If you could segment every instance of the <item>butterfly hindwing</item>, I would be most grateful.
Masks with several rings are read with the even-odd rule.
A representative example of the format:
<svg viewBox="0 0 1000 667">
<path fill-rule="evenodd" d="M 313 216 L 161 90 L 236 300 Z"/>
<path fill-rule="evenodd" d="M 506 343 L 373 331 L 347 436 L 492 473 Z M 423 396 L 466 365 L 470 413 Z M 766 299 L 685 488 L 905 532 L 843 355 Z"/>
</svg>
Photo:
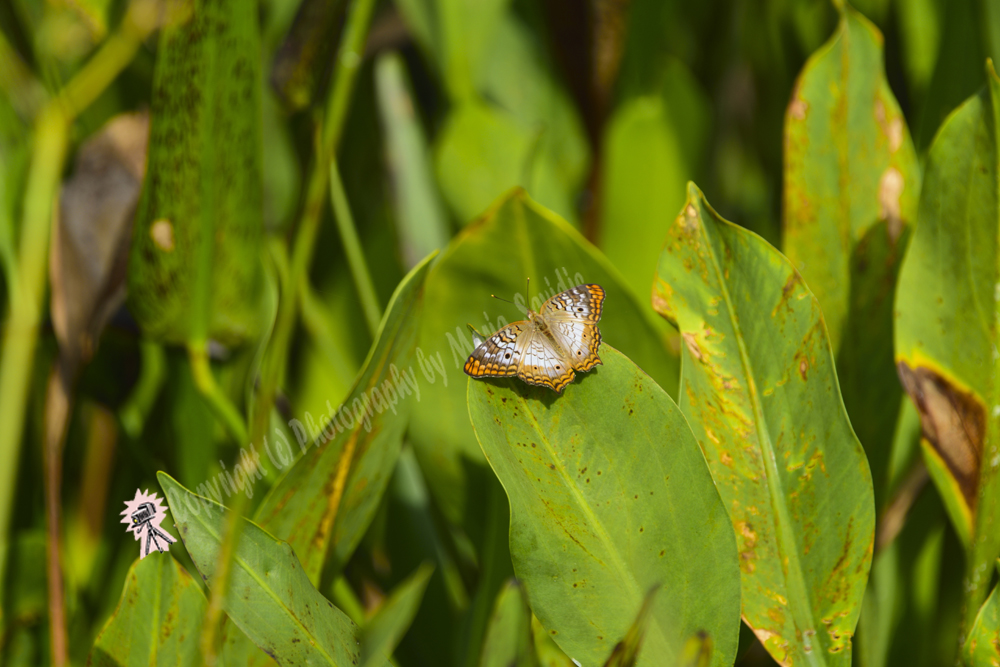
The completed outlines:
<svg viewBox="0 0 1000 667">
<path fill-rule="evenodd" d="M 513 323 L 501 329 L 481 343 L 472 353 L 467 360 L 464 369 L 467 374 L 473 377 L 507 377 L 516 375 L 518 371 L 518 365 L 521 360 L 523 352 L 523 339 L 530 323 L 522 321 Z"/>
<path fill-rule="evenodd" d="M 549 321 L 549 328 L 553 335 L 562 347 L 567 350 L 574 369 L 585 373 L 603 362 L 597 355 L 601 341 L 601 333 L 596 324 L 579 321 L 559 320 Z"/>
<path fill-rule="evenodd" d="M 584 284 L 572 288 L 554 296 L 543 304 L 540 314 L 545 320 L 551 332 L 558 342 L 568 353 L 573 366 L 578 371 L 585 372 L 602 363 L 598 355 L 602 335 L 597 325 L 601 317 L 605 291 L 601 286 L 594 284 Z"/>
<path fill-rule="evenodd" d="M 563 389 L 574 377 L 573 367 L 563 359 L 563 355 L 546 335 L 536 330 L 529 332 L 523 336 L 523 340 L 518 341 L 518 348 L 523 346 L 524 352 L 517 373 L 519 378 L 528 383 L 547 387 L 561 393 Z"/>
</svg>

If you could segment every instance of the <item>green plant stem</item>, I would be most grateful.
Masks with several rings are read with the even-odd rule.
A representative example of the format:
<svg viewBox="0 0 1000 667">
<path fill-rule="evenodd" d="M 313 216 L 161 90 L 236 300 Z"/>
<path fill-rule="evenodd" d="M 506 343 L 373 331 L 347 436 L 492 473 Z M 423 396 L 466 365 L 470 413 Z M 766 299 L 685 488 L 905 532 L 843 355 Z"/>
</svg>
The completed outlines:
<svg viewBox="0 0 1000 667">
<path fill-rule="evenodd" d="M 143 339 L 140 343 L 141 362 L 138 381 L 124 404 L 119 411 L 119 419 L 126 434 L 133 440 L 138 438 L 141 434 L 145 423 L 165 378 L 166 356 L 161 346 L 157 343 Z"/>
<path fill-rule="evenodd" d="M 374 338 L 381 318 L 381 313 L 374 287 L 344 190 L 335 158 L 330 163 L 330 176 L 331 198 L 336 222 L 359 297 L 369 331 Z"/>
<path fill-rule="evenodd" d="M 48 106 L 41 113 L 35 124 L 32 148 L 32 157 L 26 184 L 17 280 L 12 282 L 10 293 L 10 308 L 0 353 L 0 599 L 3 599 L 3 583 L 9 549 L 11 521 L 24 419 L 45 292 L 48 249 L 53 205 L 65 156 L 68 130 L 66 119 L 56 106 Z M 58 663 L 60 655 L 57 651 L 52 658 L 54 664 Z M 54 627 L 52 637 L 58 636 L 59 630 Z M 60 629 L 65 637 L 64 622 Z"/>
<path fill-rule="evenodd" d="M 60 92 L 59 100 L 68 119 L 74 118 L 91 104 L 107 87 L 132 59 L 142 42 L 156 26 L 161 10 L 159 3 L 152 0 L 136 0 L 131 3 L 119 28 L 106 40 L 98 51 Z"/>
<path fill-rule="evenodd" d="M 44 106 L 36 119 L 31 160 L 25 192 L 17 277 L 11 281 L 11 304 L 0 353 L 0 600 L 3 596 L 2 582 L 5 575 L 14 490 L 26 404 L 47 281 L 46 274 L 52 216 L 66 153 L 69 123 L 107 87 L 130 61 L 142 40 L 155 25 L 154 4 L 146 0 L 132 4 L 122 25 L 67 85 L 59 95 Z M 61 609 L 63 593 L 59 584 L 50 577 L 49 586 L 50 609 Z M 51 633 L 54 642 L 66 634 L 64 620 L 50 617 Z M 66 646 L 56 646 L 52 656 L 53 665 L 65 664 Z M 49 507 L 48 515 L 58 520 L 58 508 Z M 50 533 L 57 536 L 60 530 L 56 529 Z"/>
<path fill-rule="evenodd" d="M 188 354 L 195 383 L 201 393 L 207 400 L 216 417 L 221 421 L 232 437 L 240 446 L 248 441 L 248 433 L 241 414 L 228 398 L 218 385 L 212 372 L 206 344 L 202 342 L 193 342 L 188 345 Z"/>
<path fill-rule="evenodd" d="M 312 257 L 325 197 L 327 163 L 332 160 L 342 133 L 376 0 L 356 0 L 349 13 L 338 55 L 333 84 L 323 125 L 318 137 L 316 154 L 307 185 L 306 196 L 293 248 L 290 275 L 281 285 L 278 310 L 271 349 L 265 356 L 261 369 L 260 386 L 251 416 L 250 443 L 261 442 L 267 430 L 278 386 L 283 379 L 286 361 L 297 315 L 296 289 L 307 276 Z M 241 493 L 227 517 L 215 580 L 207 606 L 201 641 L 203 659 L 210 665 L 216 660 L 223 601 L 228 582 L 229 564 L 238 538 L 245 495 Z"/>
<path fill-rule="evenodd" d="M 373 12 L 376 4 L 376 0 L 354 0 L 347 19 L 340 47 L 338 51 L 334 75 L 334 82 L 327 103 L 323 134 L 323 145 L 332 156 L 338 146 L 352 96 L 355 82 L 361 64 Z"/>
</svg>

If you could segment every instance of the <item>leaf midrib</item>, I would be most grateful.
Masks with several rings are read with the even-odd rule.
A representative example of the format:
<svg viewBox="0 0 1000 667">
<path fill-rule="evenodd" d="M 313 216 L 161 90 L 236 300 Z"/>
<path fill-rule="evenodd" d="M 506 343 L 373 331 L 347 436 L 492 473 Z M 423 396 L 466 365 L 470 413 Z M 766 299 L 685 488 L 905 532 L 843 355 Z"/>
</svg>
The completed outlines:
<svg viewBox="0 0 1000 667">
<path fill-rule="evenodd" d="M 772 506 L 778 515 L 779 521 L 773 523 L 778 540 L 779 558 L 785 556 L 789 566 L 784 578 L 789 600 L 798 599 L 798 606 L 805 615 L 804 620 L 796 613 L 796 607 L 791 608 L 793 618 L 797 626 L 803 620 L 808 622 L 804 630 L 817 630 L 797 550 L 794 546 L 794 535 L 790 535 L 781 527 L 793 525 L 786 506 L 781 500 L 784 496 L 778 471 L 775 456 L 758 394 L 753 370 L 731 298 L 706 227 L 702 221 L 701 227 L 715 275 L 721 291 L 734 332 L 741 365 L 747 380 L 747 394 L 753 410 L 759 445 L 762 451 L 768 489 L 770 493 Z M 804 645 L 800 651 L 813 664 L 826 664 L 817 662 L 817 651 L 806 651 Z M 703 202 L 699 201 L 699 216 L 703 221 L 705 211 Z M 790 580 L 794 581 L 795 587 L 790 586 Z M 791 594 L 793 590 L 796 594 L 794 599 Z M 744 577 L 741 569 L 741 582 Z"/>
<path fill-rule="evenodd" d="M 592 510 L 584 495 L 579 487 L 568 473 L 562 459 L 556 452 L 524 397 L 517 396 L 525 413 L 530 416 L 531 421 L 545 449 L 550 455 L 551 459 L 577 504 L 583 511 L 586 517 L 598 530 L 598 538 L 607 551 L 611 554 L 613 563 L 619 574 L 621 579 L 627 583 L 633 600 L 640 604 L 644 596 L 640 591 L 639 585 L 621 557 L 603 523 Z M 669 645 L 655 615 L 650 621 L 650 626 L 655 629 L 666 645 Z"/>
<path fill-rule="evenodd" d="M 276 602 L 280 609 L 285 610 L 287 616 L 291 618 L 305 636 L 309 638 L 313 647 L 317 649 L 330 665 L 338 667 L 337 663 L 327 651 L 325 646 L 300 620 L 282 601 L 272 588 L 260 578 L 241 556 L 235 553 L 232 560 L 242 568 L 253 580 L 259 584 L 260 589 L 264 591 Z M 198 514 L 197 520 L 211 537 L 221 543 L 221 535 Z"/>
</svg>

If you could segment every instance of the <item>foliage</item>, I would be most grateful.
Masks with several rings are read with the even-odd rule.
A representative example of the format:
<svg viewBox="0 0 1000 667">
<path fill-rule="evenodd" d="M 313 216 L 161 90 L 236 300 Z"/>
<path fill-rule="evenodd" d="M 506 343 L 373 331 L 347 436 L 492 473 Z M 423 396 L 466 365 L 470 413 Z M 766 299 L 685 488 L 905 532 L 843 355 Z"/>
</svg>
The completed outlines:
<svg viewBox="0 0 1000 667">
<path fill-rule="evenodd" d="M 791 0 L 761 4 L 745 0 L 540 0 L 0 0 L 0 665 L 278 664 L 436 666 L 989 665 L 1000 662 L 1000 352 L 1000 2 L 990 0 Z M 581 282 L 604 287 L 599 365 L 557 392 L 513 378 L 472 380 L 461 369 L 478 342 Z M 137 542 L 123 530 L 121 504 L 140 487 L 165 496 L 173 549 L 137 559 Z"/>
</svg>

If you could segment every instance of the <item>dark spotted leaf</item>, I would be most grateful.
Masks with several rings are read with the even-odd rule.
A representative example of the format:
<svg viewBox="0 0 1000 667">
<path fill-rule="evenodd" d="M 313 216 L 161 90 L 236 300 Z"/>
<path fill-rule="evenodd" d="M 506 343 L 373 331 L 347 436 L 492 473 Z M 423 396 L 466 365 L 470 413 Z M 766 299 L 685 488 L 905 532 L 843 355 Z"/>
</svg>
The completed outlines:
<svg viewBox="0 0 1000 667">
<path fill-rule="evenodd" d="M 693 183 L 689 185 L 687 204 L 669 230 L 652 295 L 655 309 L 677 325 L 683 338 L 680 404 L 704 453 L 735 530 L 740 557 L 743 617 L 771 655 L 782 664 L 850 665 L 852 635 L 856 625 L 873 552 L 874 512 L 871 477 L 865 455 L 851 428 L 838 389 L 832 352 L 818 303 L 788 260 L 760 237 L 720 218 Z"/>
<path fill-rule="evenodd" d="M 262 650 L 281 664 L 309 664 L 349 667 L 358 664 L 360 656 L 359 629 L 351 620 L 313 587 L 290 545 L 274 538 L 249 520 L 243 519 L 245 525 L 233 559 L 229 588 L 224 607 L 230 619 Z M 190 492 L 161 471 L 157 476 L 166 497 L 183 543 L 196 567 L 211 588 L 217 564 L 226 510 L 219 504 Z"/>
<path fill-rule="evenodd" d="M 904 227 L 914 221 L 920 188 L 920 169 L 905 121 L 885 77 L 881 34 L 864 16 L 845 6 L 835 35 L 818 51 L 810 57 L 799 77 L 785 118 L 784 251 L 819 302 L 826 321 L 832 347 L 838 351 L 850 305 L 852 252 L 873 226 L 883 225 L 882 233 L 896 244 Z"/>
<path fill-rule="evenodd" d="M 206 600 L 197 584 L 169 553 L 153 553 L 149 557 L 135 561 L 129 570 L 118 607 L 96 639 L 88 660 L 88 667 L 111 667 L 147 665 L 154 654 L 158 664 L 195 664 L 200 656 L 198 644 L 201 620 L 204 615 Z"/>
<path fill-rule="evenodd" d="M 524 585 L 533 610 L 548 633 L 570 657 L 585 665 L 603 664 L 627 632 L 648 591 L 656 584 L 663 589 L 653 602 L 638 664 L 649 667 L 676 664 L 688 636 L 705 629 L 718 641 L 713 665 L 731 665 L 735 656 L 739 625 L 739 574 L 732 528 L 702 455 L 681 412 L 665 392 L 626 357 L 606 343 L 599 349 L 603 364 L 569 384 L 562 395 L 515 380 L 468 380 L 469 411 L 483 452 L 506 491 L 511 506 L 510 551 L 516 575 Z"/>
<path fill-rule="evenodd" d="M 987 86 L 952 113 L 941 127 L 929 150 L 919 212 L 920 221 L 901 269 L 897 299 L 895 346 L 900 380 L 921 415 L 924 461 L 943 499 L 955 529 L 968 549 L 965 619 L 968 628 L 988 589 L 991 567 L 1000 552 L 1000 485 L 997 473 L 1000 466 L 1000 361 L 998 353 L 998 220 L 1000 216 L 997 143 L 1000 83 L 991 65 L 987 66 Z"/>
<path fill-rule="evenodd" d="M 161 32 L 152 100 L 147 174 L 137 214 L 128 270 L 128 307 L 148 336 L 174 344 L 210 337 L 229 345 L 253 338 L 265 322 L 262 262 L 263 202 L 260 52 L 256 6 L 239 0 L 197 1 L 188 19 Z"/>
<path fill-rule="evenodd" d="M 968 633 L 962 652 L 963 663 L 971 667 L 990 667 L 1000 663 L 1000 592 L 995 588 L 980 609 L 971 629 Z"/>
<path fill-rule="evenodd" d="M 288 541 L 301 557 L 308 578 L 317 584 L 329 549 L 337 566 L 345 564 L 373 518 L 394 469 L 409 416 L 421 396 L 417 372 L 412 366 L 424 299 L 424 284 L 433 254 L 418 265 L 401 281 L 389 304 L 367 358 L 350 393 L 339 408 L 328 404 L 328 412 L 315 416 L 308 413 L 292 425 L 299 443 L 294 454 L 303 454 L 269 492 L 253 517 L 263 528 Z"/>
<path fill-rule="evenodd" d="M 845 4 L 835 33 L 824 46 L 811 56 L 801 72 L 785 116 L 784 251 L 820 303 L 837 361 L 838 378 L 851 422 L 866 451 L 872 471 L 877 507 L 881 507 L 896 416 L 902 395 L 893 362 L 892 311 L 896 277 L 917 210 L 921 174 L 907 125 L 884 74 L 882 34 L 863 16 Z"/>
</svg>

